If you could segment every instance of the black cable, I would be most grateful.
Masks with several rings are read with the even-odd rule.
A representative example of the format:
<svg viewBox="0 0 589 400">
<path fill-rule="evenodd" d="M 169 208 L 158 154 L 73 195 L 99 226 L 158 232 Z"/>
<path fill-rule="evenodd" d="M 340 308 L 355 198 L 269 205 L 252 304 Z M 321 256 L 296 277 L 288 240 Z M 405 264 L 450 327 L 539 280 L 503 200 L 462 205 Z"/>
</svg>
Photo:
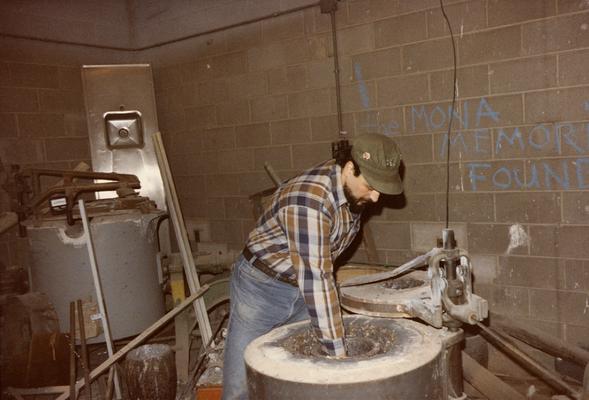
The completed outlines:
<svg viewBox="0 0 589 400">
<path fill-rule="evenodd" d="M 446 154 L 446 197 L 445 220 L 445 226 L 447 230 L 449 227 L 449 203 L 450 181 L 450 137 L 456 99 L 457 64 L 455 41 L 453 33 L 449 19 L 444 9 L 443 0 L 440 0 L 441 11 L 446 21 L 450 34 L 453 52 L 453 95 L 448 127 L 446 146 L 447 153 Z"/>
</svg>

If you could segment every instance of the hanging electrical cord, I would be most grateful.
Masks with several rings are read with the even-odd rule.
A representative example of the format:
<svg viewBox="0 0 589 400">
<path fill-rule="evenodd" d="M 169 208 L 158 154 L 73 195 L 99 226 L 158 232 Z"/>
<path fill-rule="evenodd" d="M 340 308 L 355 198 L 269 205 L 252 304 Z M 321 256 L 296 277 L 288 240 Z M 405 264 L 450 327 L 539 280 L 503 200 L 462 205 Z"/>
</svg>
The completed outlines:
<svg viewBox="0 0 589 400">
<path fill-rule="evenodd" d="M 444 8 L 443 0 L 440 0 L 441 11 L 446 21 L 450 34 L 452 44 L 453 56 L 453 96 L 449 119 L 448 130 L 446 140 L 446 192 L 445 223 L 445 228 L 449 229 L 449 204 L 450 182 L 450 137 L 454 113 L 457 91 L 456 87 L 457 77 L 457 62 L 455 42 L 453 33 L 449 19 Z"/>
</svg>

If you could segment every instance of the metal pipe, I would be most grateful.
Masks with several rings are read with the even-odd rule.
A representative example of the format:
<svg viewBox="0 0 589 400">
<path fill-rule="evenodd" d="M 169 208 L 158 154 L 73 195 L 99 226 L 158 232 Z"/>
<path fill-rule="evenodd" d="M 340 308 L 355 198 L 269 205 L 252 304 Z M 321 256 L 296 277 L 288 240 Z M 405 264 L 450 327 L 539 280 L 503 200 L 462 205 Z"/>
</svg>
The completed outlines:
<svg viewBox="0 0 589 400">
<path fill-rule="evenodd" d="M 335 77 L 336 99 L 337 108 L 338 128 L 340 139 L 344 138 L 343 124 L 341 100 L 340 76 L 338 51 L 337 40 L 336 25 L 335 10 L 330 11 L 331 20 L 332 40 L 333 44 L 334 60 L 334 73 Z"/>
<path fill-rule="evenodd" d="M 551 386 L 558 390 L 562 391 L 569 396 L 575 399 L 581 399 L 580 394 L 569 385 L 553 373 L 541 365 L 518 348 L 515 344 L 495 330 L 490 328 L 479 322 L 476 324 L 483 331 L 483 335 L 508 354 L 520 362 L 520 363 L 543 379 Z"/>
<path fill-rule="evenodd" d="M 102 289 L 91 232 L 85 206 L 84 200 L 80 199 L 78 204 L 83 226 L 92 274 L 94 284 L 96 292 L 97 300 L 101 317 L 102 324 L 109 357 L 112 357 L 114 353 L 113 344 L 106 306 L 106 305 L 103 295 Z M 122 394 L 117 374 L 115 373 L 114 379 L 116 398 L 121 400 Z"/>
<path fill-rule="evenodd" d="M 106 50 L 123 51 L 129 51 L 134 52 L 147 50 L 182 41 L 238 27 L 289 14 L 301 11 L 310 8 L 318 6 L 320 2 L 316 2 L 311 4 L 297 7 L 283 11 L 279 11 L 263 16 L 232 24 L 226 25 L 221 27 L 199 32 L 181 37 L 160 42 L 146 46 L 133 48 L 127 47 L 111 46 L 85 43 L 70 41 L 51 39 L 25 35 L 21 35 L 6 33 L 0 33 L 0 37 L 6 37 L 16 39 L 20 39 L 37 41 L 49 43 L 87 47 Z"/>
</svg>

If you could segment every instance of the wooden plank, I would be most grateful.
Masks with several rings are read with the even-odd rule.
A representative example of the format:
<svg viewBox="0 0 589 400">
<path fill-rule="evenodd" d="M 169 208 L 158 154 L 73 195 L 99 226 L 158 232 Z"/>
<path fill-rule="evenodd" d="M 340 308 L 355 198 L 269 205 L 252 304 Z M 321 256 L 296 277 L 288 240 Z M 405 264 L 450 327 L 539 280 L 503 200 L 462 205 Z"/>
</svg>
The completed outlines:
<svg viewBox="0 0 589 400">
<path fill-rule="evenodd" d="M 155 150 L 163 181 L 167 203 L 177 240 L 179 249 L 182 257 L 184 269 L 189 288 L 191 293 L 197 292 L 200 288 L 200 284 L 185 225 L 173 179 L 165 151 L 160 131 L 153 134 Z M 211 337 L 212 333 L 204 299 L 200 298 L 194 304 L 195 314 L 198 322 L 203 344 L 208 342 Z"/>
<path fill-rule="evenodd" d="M 140 344 L 175 317 L 196 300 L 202 296 L 208 289 L 209 285 L 203 285 L 199 290 L 190 296 L 180 304 L 170 311 L 148 328 L 139 335 L 93 370 L 90 375 L 90 382 L 94 380 L 108 369 L 114 364 L 119 361 L 131 350 Z M 55 400 L 65 400 L 69 398 L 69 387 L 65 386 L 65 391 L 67 391 Z M 76 383 L 76 389 L 79 391 L 84 385 L 86 381 L 80 381 Z"/>
<path fill-rule="evenodd" d="M 463 374 L 466 381 L 490 400 L 524 400 L 527 398 L 522 394 L 521 394 L 493 374 L 477 362 L 463 351 L 462 354 Z"/>
</svg>

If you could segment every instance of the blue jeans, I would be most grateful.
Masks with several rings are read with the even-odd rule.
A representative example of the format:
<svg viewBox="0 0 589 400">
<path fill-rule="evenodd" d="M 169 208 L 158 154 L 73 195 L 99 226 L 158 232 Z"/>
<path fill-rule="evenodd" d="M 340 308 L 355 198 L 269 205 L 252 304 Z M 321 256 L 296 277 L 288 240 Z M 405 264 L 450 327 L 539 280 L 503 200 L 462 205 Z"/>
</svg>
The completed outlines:
<svg viewBox="0 0 589 400">
<path fill-rule="evenodd" d="M 248 400 L 245 365 L 244 360 L 244 350 L 251 341 L 279 326 L 309 318 L 306 306 L 299 288 L 277 280 L 268 276 L 250 264 L 244 257 L 240 256 L 234 265 L 232 271 L 230 293 L 231 309 L 224 355 L 223 382 L 223 400 Z"/>
</svg>

